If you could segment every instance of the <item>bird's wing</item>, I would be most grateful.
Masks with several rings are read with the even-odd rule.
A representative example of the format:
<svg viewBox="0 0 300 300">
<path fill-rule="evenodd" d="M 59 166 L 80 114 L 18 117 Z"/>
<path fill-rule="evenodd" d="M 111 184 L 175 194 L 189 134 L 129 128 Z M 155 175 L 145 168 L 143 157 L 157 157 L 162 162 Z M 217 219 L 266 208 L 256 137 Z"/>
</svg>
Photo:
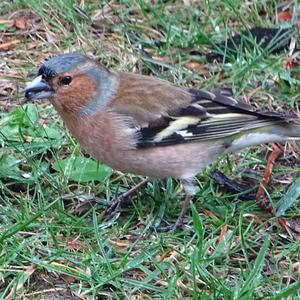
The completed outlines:
<svg viewBox="0 0 300 300">
<path fill-rule="evenodd" d="M 177 101 L 176 96 L 179 88 L 169 85 L 163 87 L 154 85 L 152 89 L 147 88 L 145 92 L 141 91 L 135 94 L 142 95 L 142 99 L 135 96 L 133 100 L 129 95 L 125 96 L 128 100 L 120 100 L 120 103 L 115 103 L 114 107 L 117 112 L 133 118 L 138 135 L 137 148 L 144 148 L 158 146 L 171 145 L 183 143 L 222 138 L 236 134 L 241 132 L 274 124 L 285 123 L 289 121 L 289 117 L 275 112 L 263 112 L 244 102 L 235 100 L 228 94 L 228 90 L 222 90 L 218 89 L 211 92 L 195 89 L 181 89 L 185 93 L 180 95 L 182 101 Z M 174 92 L 170 98 L 170 92 L 174 87 Z"/>
<path fill-rule="evenodd" d="M 228 96 L 224 95 L 222 90 L 216 90 L 212 92 L 208 92 L 200 90 L 191 89 L 190 92 L 192 95 L 193 101 L 187 106 L 182 108 L 176 112 L 170 113 L 164 117 L 165 123 L 160 126 L 150 126 L 140 128 L 141 138 L 137 147 L 146 147 L 164 145 L 168 145 L 205 140 L 209 140 L 227 137 L 241 132 L 274 124 L 287 123 L 290 117 L 277 113 L 259 111 L 254 107 L 244 102 L 238 101 Z"/>
</svg>

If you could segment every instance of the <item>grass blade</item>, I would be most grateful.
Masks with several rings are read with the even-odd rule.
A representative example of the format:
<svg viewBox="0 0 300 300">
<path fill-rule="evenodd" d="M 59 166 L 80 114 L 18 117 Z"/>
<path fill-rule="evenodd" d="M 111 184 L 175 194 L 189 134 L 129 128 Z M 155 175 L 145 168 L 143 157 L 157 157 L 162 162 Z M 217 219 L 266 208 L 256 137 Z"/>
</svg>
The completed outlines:
<svg viewBox="0 0 300 300">
<path fill-rule="evenodd" d="M 289 188 L 287 192 L 283 197 L 278 203 L 278 208 L 276 214 L 277 217 L 282 216 L 286 211 L 289 208 L 296 202 L 300 195 L 300 177 L 298 177 L 292 184 Z"/>
</svg>

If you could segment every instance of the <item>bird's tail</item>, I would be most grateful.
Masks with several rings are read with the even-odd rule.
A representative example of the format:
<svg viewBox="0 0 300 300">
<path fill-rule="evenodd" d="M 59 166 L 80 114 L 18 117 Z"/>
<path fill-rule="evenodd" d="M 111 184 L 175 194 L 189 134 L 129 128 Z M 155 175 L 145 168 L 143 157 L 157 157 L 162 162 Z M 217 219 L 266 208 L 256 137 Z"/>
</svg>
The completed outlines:
<svg viewBox="0 0 300 300">
<path fill-rule="evenodd" d="M 231 141 L 228 145 L 228 152 L 234 152 L 250 146 L 266 143 L 273 142 L 279 142 L 293 140 L 300 140 L 300 123 L 294 122 L 289 123 L 285 122 L 281 124 L 275 124 L 249 130 L 241 132 L 231 137 Z"/>
</svg>

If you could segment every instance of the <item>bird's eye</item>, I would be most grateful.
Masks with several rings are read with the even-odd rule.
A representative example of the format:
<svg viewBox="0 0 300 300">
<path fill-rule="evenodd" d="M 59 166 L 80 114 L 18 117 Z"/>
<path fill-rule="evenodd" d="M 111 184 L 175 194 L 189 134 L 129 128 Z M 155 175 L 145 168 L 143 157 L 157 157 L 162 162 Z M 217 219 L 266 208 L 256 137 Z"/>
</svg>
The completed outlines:
<svg viewBox="0 0 300 300">
<path fill-rule="evenodd" d="M 69 85 L 71 83 L 72 79 L 72 77 L 70 76 L 66 76 L 62 78 L 60 82 L 61 82 L 61 84 L 65 85 Z"/>
</svg>

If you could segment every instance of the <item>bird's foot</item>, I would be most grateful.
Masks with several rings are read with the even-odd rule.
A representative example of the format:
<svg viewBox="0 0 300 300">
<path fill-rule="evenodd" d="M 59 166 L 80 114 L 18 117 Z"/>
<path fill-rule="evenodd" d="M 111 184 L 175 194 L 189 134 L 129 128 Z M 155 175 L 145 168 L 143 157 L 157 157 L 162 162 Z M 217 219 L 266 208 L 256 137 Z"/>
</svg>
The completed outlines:
<svg viewBox="0 0 300 300">
<path fill-rule="evenodd" d="M 179 215 L 177 219 L 175 224 L 173 224 L 163 227 L 156 228 L 156 232 L 160 233 L 164 233 L 171 232 L 175 231 L 179 229 L 182 230 L 184 227 L 184 218 L 186 214 L 191 199 L 191 195 L 187 194 L 186 194 L 181 210 Z"/>
</svg>

